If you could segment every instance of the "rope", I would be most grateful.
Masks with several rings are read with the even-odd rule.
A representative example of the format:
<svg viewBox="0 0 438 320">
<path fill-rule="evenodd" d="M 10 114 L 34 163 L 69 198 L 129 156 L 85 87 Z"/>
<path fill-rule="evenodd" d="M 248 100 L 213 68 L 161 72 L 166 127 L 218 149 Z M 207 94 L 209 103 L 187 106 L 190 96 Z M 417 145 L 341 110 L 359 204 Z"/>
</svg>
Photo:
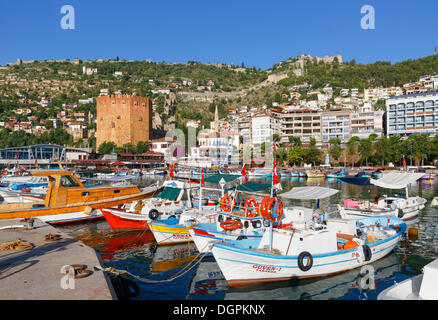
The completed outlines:
<svg viewBox="0 0 438 320">
<path fill-rule="evenodd" d="M 208 254 L 210 250 L 208 250 L 202 254 L 200 253 L 210 245 L 215 244 L 214 243 L 208 243 L 194 258 L 191 262 L 190 262 L 181 270 L 172 277 L 164 280 L 156 280 L 146 279 L 135 275 L 126 270 L 121 270 L 113 268 L 114 267 L 103 268 L 99 266 L 95 266 L 96 271 L 97 270 L 115 273 L 123 274 L 127 274 L 141 282 L 150 283 L 161 283 L 170 282 L 182 276 L 191 270 L 202 261 L 203 258 Z M 200 257 L 198 261 L 195 260 Z"/>
</svg>

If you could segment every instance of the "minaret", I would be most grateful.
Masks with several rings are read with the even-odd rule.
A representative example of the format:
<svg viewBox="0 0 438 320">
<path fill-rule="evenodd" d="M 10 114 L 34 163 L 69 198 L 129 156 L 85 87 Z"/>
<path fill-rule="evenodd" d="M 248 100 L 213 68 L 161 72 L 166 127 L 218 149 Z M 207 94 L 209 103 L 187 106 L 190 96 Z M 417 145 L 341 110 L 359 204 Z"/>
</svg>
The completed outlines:
<svg viewBox="0 0 438 320">
<path fill-rule="evenodd" d="M 215 132 L 219 132 L 219 121 L 218 108 L 216 104 L 215 108 L 215 112 L 214 125 L 214 130 Z"/>
</svg>

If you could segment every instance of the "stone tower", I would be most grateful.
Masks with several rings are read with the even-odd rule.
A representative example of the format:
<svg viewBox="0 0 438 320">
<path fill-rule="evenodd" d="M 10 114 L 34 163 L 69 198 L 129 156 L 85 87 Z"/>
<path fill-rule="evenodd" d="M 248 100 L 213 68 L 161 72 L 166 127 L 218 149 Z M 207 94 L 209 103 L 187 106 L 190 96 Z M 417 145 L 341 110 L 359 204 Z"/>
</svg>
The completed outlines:
<svg viewBox="0 0 438 320">
<path fill-rule="evenodd" d="M 96 144 L 97 148 L 104 142 L 113 142 L 118 146 L 122 146 L 127 143 L 131 143 L 135 146 L 140 141 L 149 141 L 152 137 L 152 104 L 149 98 L 126 95 L 108 95 L 106 96 L 101 96 L 96 99 L 97 119 Z"/>
</svg>

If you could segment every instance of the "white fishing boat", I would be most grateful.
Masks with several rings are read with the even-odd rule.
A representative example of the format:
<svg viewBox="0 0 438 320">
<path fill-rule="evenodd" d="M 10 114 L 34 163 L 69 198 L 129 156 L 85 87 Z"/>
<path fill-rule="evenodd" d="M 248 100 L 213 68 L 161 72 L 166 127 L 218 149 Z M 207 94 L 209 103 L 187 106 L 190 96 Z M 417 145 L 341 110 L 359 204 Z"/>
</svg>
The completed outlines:
<svg viewBox="0 0 438 320">
<path fill-rule="evenodd" d="M 216 223 L 204 224 L 199 224 L 190 229 L 189 232 L 199 250 L 202 254 L 211 250 L 210 244 L 217 241 L 227 240 L 250 239 L 261 239 L 269 226 L 265 218 L 269 219 L 275 223 L 274 228 L 282 228 L 289 227 L 294 224 L 312 223 L 312 221 L 321 223 L 329 217 L 328 213 L 321 210 L 297 206 L 283 208 L 281 199 L 261 194 L 254 194 L 254 190 L 261 190 L 270 186 L 252 182 L 248 184 L 243 184 L 237 187 L 235 191 L 229 196 L 233 199 L 243 199 L 238 202 L 241 206 L 236 205 L 232 212 L 227 211 L 226 206 L 222 206 L 218 212 L 218 217 Z M 338 190 L 321 187 L 298 187 L 289 192 L 284 194 L 290 199 L 301 200 L 318 200 L 330 197 L 338 193 Z M 269 210 L 271 218 L 265 213 Z M 220 203 L 224 203 L 223 199 Z"/>
<path fill-rule="evenodd" d="M 288 280 L 296 278 L 308 278 L 326 276 L 357 268 L 382 258 L 392 251 L 399 241 L 407 225 L 399 218 L 392 216 L 383 216 L 381 217 L 373 217 L 356 220 L 328 219 L 325 225 L 317 224 L 296 224 L 292 227 L 281 229 L 273 229 L 269 232 L 265 232 L 261 240 L 257 241 L 246 239 L 213 244 L 212 252 L 225 278 L 230 286 L 239 286 L 267 282 Z"/>
<path fill-rule="evenodd" d="M 386 215 L 394 215 L 404 220 L 408 220 L 414 218 L 419 214 L 420 210 L 424 208 L 427 200 L 419 196 L 409 197 L 408 192 L 408 185 L 414 183 L 422 177 L 424 173 L 395 172 L 395 171 L 384 175 L 382 179 L 370 179 L 370 183 L 379 187 L 389 189 L 405 189 L 405 195 L 396 195 L 392 196 L 382 195 L 378 195 L 374 201 L 350 199 L 346 199 L 343 206 L 338 205 L 339 214 L 345 219 L 356 219 L 366 217 Z"/>
<path fill-rule="evenodd" d="M 396 284 L 382 291 L 378 296 L 378 300 L 438 300 L 438 292 L 437 288 L 438 282 L 438 259 L 426 265 L 423 269 L 423 274 L 418 275 Z"/>
</svg>

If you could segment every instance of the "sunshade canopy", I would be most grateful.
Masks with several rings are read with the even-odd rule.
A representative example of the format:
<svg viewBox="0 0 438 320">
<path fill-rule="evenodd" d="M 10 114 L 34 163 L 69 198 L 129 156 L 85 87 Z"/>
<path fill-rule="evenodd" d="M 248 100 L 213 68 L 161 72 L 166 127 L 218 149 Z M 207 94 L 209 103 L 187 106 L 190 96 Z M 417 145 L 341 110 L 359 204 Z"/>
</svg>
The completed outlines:
<svg viewBox="0 0 438 320">
<path fill-rule="evenodd" d="M 426 173 L 418 173 L 400 172 L 394 171 L 384 175 L 382 178 L 376 180 L 374 179 L 370 179 L 371 184 L 384 188 L 393 189 L 401 189 L 406 188 L 408 184 L 415 182 L 422 177 Z"/>
<path fill-rule="evenodd" d="M 332 196 L 339 192 L 339 190 L 329 188 L 321 187 L 296 187 L 291 190 L 285 193 L 279 194 L 279 196 L 285 198 L 289 199 L 304 200 L 315 200 L 327 198 Z"/>
<path fill-rule="evenodd" d="M 159 196 L 162 199 L 166 199 L 172 201 L 176 201 L 182 189 L 170 187 L 165 187 Z"/>
<path fill-rule="evenodd" d="M 206 183 L 210 183 L 219 184 L 222 178 L 225 182 L 229 182 L 239 178 L 242 176 L 227 174 L 215 174 L 217 175 L 212 175 L 204 178 L 204 180 Z"/>
<path fill-rule="evenodd" d="M 253 192 L 257 192 L 271 187 L 271 185 L 269 184 L 265 184 L 253 182 L 247 182 L 246 184 L 242 184 L 238 185 L 236 189 L 240 191 L 246 191 Z M 231 190 L 236 188 L 229 188 L 226 190 Z"/>
</svg>

